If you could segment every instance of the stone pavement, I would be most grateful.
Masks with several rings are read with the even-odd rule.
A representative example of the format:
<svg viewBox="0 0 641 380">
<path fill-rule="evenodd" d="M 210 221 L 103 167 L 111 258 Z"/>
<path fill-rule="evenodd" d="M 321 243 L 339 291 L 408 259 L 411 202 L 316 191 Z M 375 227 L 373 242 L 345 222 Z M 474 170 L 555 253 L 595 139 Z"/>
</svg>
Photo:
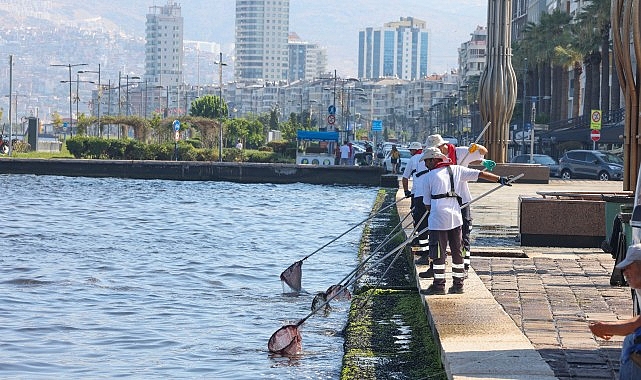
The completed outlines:
<svg viewBox="0 0 641 380">
<path fill-rule="evenodd" d="M 518 195 L 536 196 L 536 191 L 575 191 L 622 192 L 622 182 L 604 182 L 584 180 L 564 180 L 551 179 L 549 184 L 515 184 L 511 187 L 504 187 L 473 204 L 472 267 L 465 285 L 465 294 L 423 297 L 427 315 L 435 335 L 440 343 L 444 367 L 450 379 L 616 379 L 618 372 L 618 358 L 623 337 L 615 337 L 608 342 L 592 336 L 588 328 L 589 321 L 625 319 L 632 315 L 630 288 L 610 286 L 609 281 L 614 262 L 610 254 L 598 249 L 546 247 L 520 247 L 518 240 Z M 473 196 L 491 189 L 497 184 L 483 183 L 469 183 Z M 406 215 L 410 208 L 409 199 L 398 203 L 399 215 Z M 417 278 L 418 288 L 425 289 L 431 283 L 430 279 Z M 427 270 L 427 266 L 416 266 L 416 272 Z M 448 264 L 447 281 L 451 285 L 451 275 Z M 411 225 L 406 225 L 406 232 L 411 233 Z M 396 197 L 403 197 L 400 190 Z M 571 218 L 581 215 L 567 215 Z"/>
</svg>

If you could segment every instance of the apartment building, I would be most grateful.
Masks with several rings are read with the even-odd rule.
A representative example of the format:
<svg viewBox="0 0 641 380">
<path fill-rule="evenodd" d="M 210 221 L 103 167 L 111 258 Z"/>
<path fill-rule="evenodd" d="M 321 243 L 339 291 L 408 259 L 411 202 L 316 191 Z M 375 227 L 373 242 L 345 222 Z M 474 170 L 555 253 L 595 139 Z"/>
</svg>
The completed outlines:
<svg viewBox="0 0 641 380">
<path fill-rule="evenodd" d="M 236 49 L 235 72 L 235 81 L 281 81 L 287 79 L 289 72 L 288 68 L 289 56 L 288 38 L 289 32 L 289 0 L 236 0 L 236 19 L 235 42 Z"/>
<path fill-rule="evenodd" d="M 146 17 L 145 76 L 145 80 L 149 85 L 174 87 L 184 83 L 182 66 L 184 58 L 183 47 L 183 19 L 180 5 L 169 0 L 165 6 L 151 6 Z"/>
<path fill-rule="evenodd" d="M 487 52 L 487 26 L 477 26 L 475 30 L 471 34 L 470 40 L 462 43 L 458 51 L 459 59 L 459 72 L 461 84 L 465 84 L 469 82 L 471 78 L 480 76 L 485 68 Z"/>
<path fill-rule="evenodd" d="M 390 22 L 379 28 L 369 27 L 359 32 L 358 68 L 358 76 L 362 79 L 372 79 L 393 77 L 406 80 L 415 80 L 427 76 L 428 70 L 428 33 L 426 29 L 426 22 L 412 17 L 401 17 L 399 21 Z"/>
</svg>

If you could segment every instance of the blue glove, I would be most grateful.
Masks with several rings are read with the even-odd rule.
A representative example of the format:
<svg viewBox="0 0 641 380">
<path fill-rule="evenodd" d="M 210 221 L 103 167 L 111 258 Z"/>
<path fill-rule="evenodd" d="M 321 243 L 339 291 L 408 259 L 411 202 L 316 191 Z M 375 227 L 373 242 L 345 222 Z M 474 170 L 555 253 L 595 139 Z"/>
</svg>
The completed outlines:
<svg viewBox="0 0 641 380">
<path fill-rule="evenodd" d="M 510 181 L 515 177 L 512 175 L 508 175 L 510 176 L 503 176 L 499 177 L 499 181 L 498 181 L 501 185 L 508 186 L 512 186 L 512 184 L 508 181 Z"/>
<path fill-rule="evenodd" d="M 490 160 L 483 159 L 481 162 L 481 163 L 488 171 L 492 171 L 496 166 L 496 164 L 494 161 Z"/>
</svg>

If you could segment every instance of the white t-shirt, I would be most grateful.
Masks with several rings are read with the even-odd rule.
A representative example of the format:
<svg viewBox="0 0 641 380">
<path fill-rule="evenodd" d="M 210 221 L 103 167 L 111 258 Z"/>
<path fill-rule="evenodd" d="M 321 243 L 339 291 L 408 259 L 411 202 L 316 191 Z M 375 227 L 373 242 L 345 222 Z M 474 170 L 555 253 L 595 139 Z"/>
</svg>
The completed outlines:
<svg viewBox="0 0 641 380">
<path fill-rule="evenodd" d="M 436 195 L 446 193 L 450 191 L 451 187 L 449 172 L 446 167 L 442 167 L 431 170 L 425 176 L 423 200 L 424 204 L 430 206 L 430 213 L 428 219 L 428 224 L 431 230 L 450 230 L 462 225 L 461 209 L 456 197 L 446 197 L 438 199 L 432 199 L 432 195 Z M 467 181 L 474 181 L 478 180 L 479 170 L 467 168 L 457 165 L 449 165 L 452 170 L 454 185 L 454 191 L 460 196 L 464 186 L 467 186 Z"/>
<path fill-rule="evenodd" d="M 417 153 L 412 156 L 409 160 L 406 166 L 402 177 L 408 179 L 408 180 L 414 177 L 414 173 L 415 174 L 418 167 L 419 161 L 423 154 L 421 153 Z M 412 188 L 409 190 L 413 193 L 416 185 L 414 181 L 412 181 Z"/>
<path fill-rule="evenodd" d="M 469 152 L 467 147 L 456 147 L 456 151 L 457 165 L 468 167 L 471 162 L 479 161 L 483 159 L 484 157 L 478 149 L 474 152 Z M 467 203 L 472 200 L 472 197 L 467 182 L 462 184 L 461 192 L 456 192 L 461 196 L 463 203 Z"/>
<path fill-rule="evenodd" d="M 350 148 L 349 146 L 345 144 L 340 147 L 341 159 L 346 159 L 350 157 Z"/>
<path fill-rule="evenodd" d="M 425 187 L 424 183 L 427 176 L 428 168 L 427 168 L 424 160 L 419 160 L 417 166 L 417 170 L 414 174 L 413 186 L 412 187 L 413 197 L 422 197 L 424 194 L 424 187 Z"/>
</svg>

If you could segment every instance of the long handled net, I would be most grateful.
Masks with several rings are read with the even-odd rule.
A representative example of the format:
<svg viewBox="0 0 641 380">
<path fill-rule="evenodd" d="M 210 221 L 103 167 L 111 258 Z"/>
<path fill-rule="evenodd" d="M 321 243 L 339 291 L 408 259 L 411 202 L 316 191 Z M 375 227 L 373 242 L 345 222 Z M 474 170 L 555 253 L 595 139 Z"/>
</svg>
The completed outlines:
<svg viewBox="0 0 641 380">
<path fill-rule="evenodd" d="M 302 267 L 303 261 L 315 254 L 347 234 L 357 227 L 374 218 L 378 214 L 400 202 L 404 197 L 394 202 L 369 215 L 367 218 L 356 224 L 335 238 L 325 244 L 313 252 L 292 264 L 280 274 L 280 280 L 289 286 L 293 291 L 298 293 L 302 291 Z"/>
</svg>

